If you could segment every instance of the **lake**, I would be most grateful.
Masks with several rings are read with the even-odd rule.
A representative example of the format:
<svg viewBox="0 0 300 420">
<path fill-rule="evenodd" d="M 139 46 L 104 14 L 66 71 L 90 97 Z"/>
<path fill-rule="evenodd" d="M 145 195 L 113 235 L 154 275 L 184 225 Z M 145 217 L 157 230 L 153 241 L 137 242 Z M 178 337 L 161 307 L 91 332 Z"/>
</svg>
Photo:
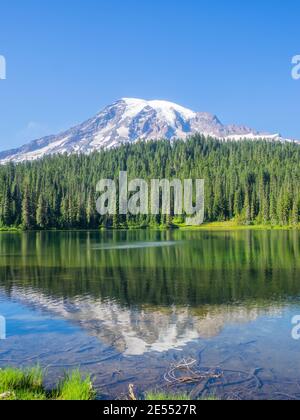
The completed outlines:
<svg viewBox="0 0 300 420">
<path fill-rule="evenodd" d="M 241 399 L 300 399 L 300 342 L 292 338 L 292 318 L 300 313 L 300 233 L 296 231 L 236 231 L 228 232 L 174 231 L 47 232 L 0 233 L 0 314 L 6 318 L 7 340 L 0 340 L 0 367 L 10 366 L 25 367 L 39 363 L 47 372 L 47 386 L 51 387 L 66 370 L 78 367 L 92 375 L 99 397 L 106 399 L 126 397 L 128 385 L 133 383 L 138 394 L 151 390 L 186 391 L 196 397 L 213 395 L 220 398 Z"/>
</svg>

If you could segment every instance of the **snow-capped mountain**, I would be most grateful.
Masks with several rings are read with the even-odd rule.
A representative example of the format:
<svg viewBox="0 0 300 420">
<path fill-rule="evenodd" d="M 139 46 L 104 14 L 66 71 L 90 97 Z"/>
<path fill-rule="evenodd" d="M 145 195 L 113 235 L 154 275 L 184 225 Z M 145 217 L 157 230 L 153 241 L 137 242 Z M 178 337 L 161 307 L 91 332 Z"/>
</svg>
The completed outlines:
<svg viewBox="0 0 300 420">
<path fill-rule="evenodd" d="M 139 140 L 154 140 L 164 138 L 170 140 L 178 138 L 184 139 L 193 134 L 197 133 L 222 139 L 230 139 L 237 140 L 243 138 L 253 139 L 264 138 L 278 140 L 283 140 L 279 134 L 262 133 L 243 126 L 223 125 L 217 117 L 208 113 L 196 112 L 173 103 L 165 101 L 149 101 L 138 99 L 124 98 L 109 106 L 89 120 L 60 134 L 41 138 L 19 148 L 0 153 L 0 163 L 6 163 L 11 161 L 18 162 L 37 159 L 46 155 L 68 153 L 90 153 L 97 150 L 113 148 L 128 142 L 135 142 Z"/>
</svg>

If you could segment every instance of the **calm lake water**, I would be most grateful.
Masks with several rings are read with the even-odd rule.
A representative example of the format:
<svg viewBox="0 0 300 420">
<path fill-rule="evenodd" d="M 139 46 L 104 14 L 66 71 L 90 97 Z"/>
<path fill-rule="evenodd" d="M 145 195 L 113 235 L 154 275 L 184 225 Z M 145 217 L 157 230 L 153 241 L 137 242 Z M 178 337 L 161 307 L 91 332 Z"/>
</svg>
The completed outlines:
<svg viewBox="0 0 300 420">
<path fill-rule="evenodd" d="M 137 393 L 158 389 L 187 391 L 199 395 L 213 394 L 223 398 L 300 398 L 300 342 L 292 339 L 292 318 L 300 313 L 300 233 L 283 231 L 197 232 L 174 231 L 168 232 L 133 231 L 129 232 L 85 232 L 1 233 L 0 238 L 0 314 L 7 319 L 7 339 L 0 341 L 0 366 L 29 366 L 38 363 L 47 370 L 47 386 L 51 386 L 65 370 L 80 366 L 83 371 L 91 373 L 101 398 L 121 398 L 126 395 L 129 384 L 134 384 Z M 204 379 L 193 384 L 181 379 L 183 374 L 174 368 L 183 364 L 192 366 L 183 371 L 185 377 L 193 376 L 192 371 Z"/>
</svg>

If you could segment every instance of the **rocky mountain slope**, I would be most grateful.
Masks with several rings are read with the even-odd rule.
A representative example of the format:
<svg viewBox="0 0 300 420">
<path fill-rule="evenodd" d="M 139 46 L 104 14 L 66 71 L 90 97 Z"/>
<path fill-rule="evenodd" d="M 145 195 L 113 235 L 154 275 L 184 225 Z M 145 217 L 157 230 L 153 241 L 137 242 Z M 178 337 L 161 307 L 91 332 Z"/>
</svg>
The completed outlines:
<svg viewBox="0 0 300 420">
<path fill-rule="evenodd" d="M 253 139 L 264 138 L 278 140 L 285 140 L 278 134 L 262 133 L 245 126 L 231 125 L 223 125 L 217 117 L 211 114 L 202 112 L 196 112 L 173 103 L 165 101 L 149 101 L 138 99 L 124 98 L 108 106 L 94 117 L 87 121 L 60 134 L 46 137 L 34 141 L 17 149 L 7 151 L 0 153 L 0 163 L 6 163 L 10 161 L 19 162 L 38 159 L 46 155 L 68 153 L 90 153 L 97 150 L 116 147 L 127 142 L 134 142 L 140 140 L 148 140 L 185 138 L 196 133 L 213 136 L 217 138 L 238 140 L 244 138 Z"/>
</svg>

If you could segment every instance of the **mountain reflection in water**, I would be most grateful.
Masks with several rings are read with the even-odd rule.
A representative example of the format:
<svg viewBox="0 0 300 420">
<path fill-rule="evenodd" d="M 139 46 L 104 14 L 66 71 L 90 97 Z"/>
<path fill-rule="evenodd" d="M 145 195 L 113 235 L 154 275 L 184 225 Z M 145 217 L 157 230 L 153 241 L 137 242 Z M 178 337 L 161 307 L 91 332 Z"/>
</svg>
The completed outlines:
<svg viewBox="0 0 300 420">
<path fill-rule="evenodd" d="M 280 316 L 280 307 L 267 309 L 244 307 L 233 307 L 224 305 L 199 309 L 187 307 L 180 308 L 174 307 L 166 308 L 142 307 L 138 309 L 122 307 L 115 302 L 98 300 L 87 297 L 68 300 L 61 298 L 52 299 L 29 289 L 24 290 L 15 288 L 11 292 L 11 298 L 28 306 L 51 312 L 54 316 L 59 317 L 81 327 L 89 334 L 98 338 L 106 344 L 113 347 L 119 352 L 127 356 L 141 355 L 147 352 L 163 352 L 173 349 L 182 348 L 190 342 L 202 338 L 210 338 L 218 335 L 227 323 L 245 323 L 256 320 L 260 315 Z"/>
</svg>

